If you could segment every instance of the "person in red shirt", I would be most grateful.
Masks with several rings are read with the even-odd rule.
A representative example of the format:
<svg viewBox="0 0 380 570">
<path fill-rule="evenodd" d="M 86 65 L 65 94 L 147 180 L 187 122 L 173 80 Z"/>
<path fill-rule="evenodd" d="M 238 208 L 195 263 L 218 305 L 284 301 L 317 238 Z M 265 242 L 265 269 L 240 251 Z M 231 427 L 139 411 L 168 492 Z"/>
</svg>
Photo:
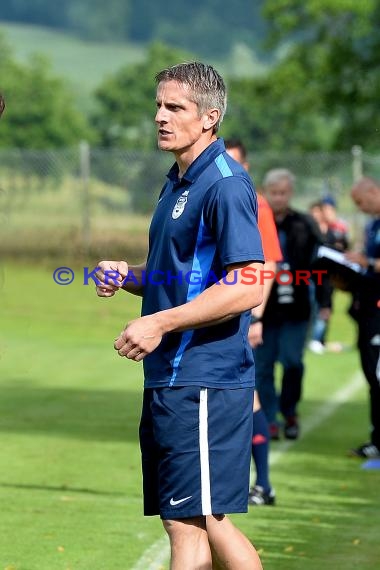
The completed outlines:
<svg viewBox="0 0 380 570">
<path fill-rule="evenodd" d="M 263 270 L 267 272 L 268 277 L 264 281 L 263 303 L 252 310 L 252 317 L 249 332 L 249 340 L 253 349 L 263 342 L 262 334 L 263 330 L 262 318 L 267 300 L 271 290 L 277 268 L 277 263 L 283 259 L 272 210 L 268 202 L 261 194 L 257 192 L 258 208 L 258 226 L 261 236 L 265 262 Z M 275 501 L 275 493 L 269 482 L 269 441 L 271 437 L 269 426 L 260 402 L 258 393 L 255 389 L 254 397 L 253 420 L 252 455 L 256 470 L 256 481 L 249 494 L 249 505 L 273 505 Z M 247 153 L 244 144 L 238 139 L 228 139 L 225 143 L 227 153 L 244 167 L 248 171 Z M 272 273 L 274 277 L 269 277 Z"/>
</svg>

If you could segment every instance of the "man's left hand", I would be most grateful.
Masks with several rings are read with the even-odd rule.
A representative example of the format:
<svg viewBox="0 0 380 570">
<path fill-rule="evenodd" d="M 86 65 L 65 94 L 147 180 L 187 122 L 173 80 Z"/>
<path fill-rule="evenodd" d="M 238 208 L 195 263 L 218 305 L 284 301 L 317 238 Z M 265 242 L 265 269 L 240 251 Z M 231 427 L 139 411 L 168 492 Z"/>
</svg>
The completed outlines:
<svg viewBox="0 0 380 570">
<path fill-rule="evenodd" d="M 130 322 L 115 341 L 114 346 L 120 356 L 139 362 L 148 354 L 152 352 L 161 342 L 163 334 L 161 326 L 156 315 L 148 315 Z"/>
<path fill-rule="evenodd" d="M 351 262 L 359 264 L 361 267 L 366 268 L 368 265 L 368 261 L 367 257 L 363 254 L 358 252 L 346 252 L 345 255 L 346 259 Z"/>
<path fill-rule="evenodd" d="M 251 348 L 255 348 L 259 345 L 263 344 L 263 324 L 260 320 L 255 323 L 250 325 L 248 334 L 248 338 Z"/>
</svg>

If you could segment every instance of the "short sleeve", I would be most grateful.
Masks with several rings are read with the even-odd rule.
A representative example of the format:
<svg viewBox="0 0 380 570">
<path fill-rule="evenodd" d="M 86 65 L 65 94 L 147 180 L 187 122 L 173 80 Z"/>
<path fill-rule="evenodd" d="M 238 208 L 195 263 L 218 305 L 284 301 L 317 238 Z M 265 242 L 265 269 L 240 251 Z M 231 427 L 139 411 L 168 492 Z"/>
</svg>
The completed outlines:
<svg viewBox="0 0 380 570">
<path fill-rule="evenodd" d="M 262 196 L 258 195 L 258 227 L 261 235 L 264 255 L 266 261 L 273 261 L 278 262 L 282 260 L 282 254 L 277 231 L 272 211 L 266 199 Z"/>
<path fill-rule="evenodd" d="M 204 213 L 205 222 L 209 227 L 216 240 L 218 254 L 223 268 L 233 263 L 248 262 L 264 262 L 261 238 L 257 223 L 257 201 L 255 192 L 248 179 L 237 176 L 231 176 L 218 181 L 210 190 L 205 200 Z"/>
</svg>

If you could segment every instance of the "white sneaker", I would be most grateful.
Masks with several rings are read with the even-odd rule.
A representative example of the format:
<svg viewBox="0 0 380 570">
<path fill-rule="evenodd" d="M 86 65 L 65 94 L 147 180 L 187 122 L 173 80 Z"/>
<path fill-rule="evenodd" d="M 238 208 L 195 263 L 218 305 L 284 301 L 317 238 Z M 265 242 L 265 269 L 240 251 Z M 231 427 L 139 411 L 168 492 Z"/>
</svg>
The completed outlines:
<svg viewBox="0 0 380 570">
<path fill-rule="evenodd" d="M 318 355 L 324 354 L 325 350 L 325 346 L 320 342 L 316 340 L 311 340 L 308 345 L 309 350 L 316 354 L 320 354 Z"/>
</svg>

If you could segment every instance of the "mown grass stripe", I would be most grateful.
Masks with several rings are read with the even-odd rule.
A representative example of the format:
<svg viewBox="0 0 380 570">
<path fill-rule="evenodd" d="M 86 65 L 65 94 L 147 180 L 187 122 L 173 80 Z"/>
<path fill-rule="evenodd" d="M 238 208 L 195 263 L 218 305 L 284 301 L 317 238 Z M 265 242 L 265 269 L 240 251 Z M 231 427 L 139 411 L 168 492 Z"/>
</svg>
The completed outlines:
<svg viewBox="0 0 380 570">
<path fill-rule="evenodd" d="M 323 404 L 323 405 L 316 409 L 312 416 L 310 416 L 301 423 L 301 438 L 316 429 L 325 421 L 333 415 L 338 408 L 346 402 L 350 400 L 353 395 L 363 387 L 364 381 L 361 373 L 358 370 L 353 376 L 350 381 L 334 394 L 327 399 Z M 270 465 L 276 464 L 281 458 L 283 454 L 297 442 L 297 440 L 287 440 L 277 443 L 277 450 L 271 450 L 269 459 Z"/>
<path fill-rule="evenodd" d="M 143 554 L 131 570 L 165 570 L 165 565 L 168 561 L 170 556 L 170 549 L 168 541 L 167 535 L 164 535 L 151 545 Z"/>
</svg>

